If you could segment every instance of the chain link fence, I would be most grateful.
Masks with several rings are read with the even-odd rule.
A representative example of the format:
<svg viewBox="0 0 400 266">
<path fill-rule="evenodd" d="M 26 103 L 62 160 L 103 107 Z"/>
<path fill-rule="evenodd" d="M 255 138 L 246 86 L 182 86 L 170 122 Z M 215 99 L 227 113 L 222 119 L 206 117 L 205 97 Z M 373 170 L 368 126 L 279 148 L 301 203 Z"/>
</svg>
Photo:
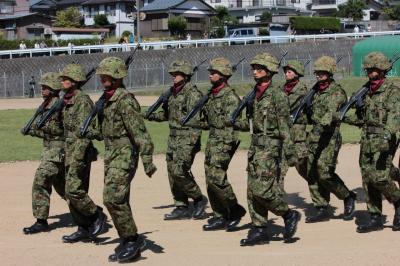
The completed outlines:
<svg viewBox="0 0 400 266">
<path fill-rule="evenodd" d="M 124 80 L 124 83 L 128 89 L 137 90 L 142 90 L 167 87 L 172 83 L 171 78 L 168 72 L 168 65 L 164 63 L 156 64 L 151 63 L 147 64 L 133 65 L 129 68 L 128 75 Z M 6 72 L 0 73 L 0 98 L 17 98 L 35 96 L 40 96 L 40 85 L 38 84 L 41 76 L 46 72 L 39 69 L 34 70 L 36 71 L 27 73 L 23 71 L 10 73 Z M 252 58 L 248 58 L 239 64 L 236 71 L 229 81 L 232 83 L 249 83 L 253 82 L 251 66 L 249 64 Z M 335 57 L 343 57 L 338 64 L 336 78 L 340 79 L 345 76 L 351 75 L 352 67 L 352 59 L 349 51 L 339 55 L 332 55 Z M 296 59 L 305 64 L 305 79 L 314 79 L 313 72 L 313 64 L 316 58 L 304 58 L 293 56 L 283 59 L 282 66 L 289 60 Z M 196 83 L 209 83 L 208 77 L 207 62 L 199 67 L 199 69 L 192 78 L 192 81 Z M 98 76 L 94 75 L 85 85 L 83 89 L 89 92 L 93 92 L 102 90 Z M 237 63 L 232 60 L 232 65 Z M 282 78 L 281 72 L 278 78 Z M 198 62 L 193 62 L 194 66 Z"/>
</svg>

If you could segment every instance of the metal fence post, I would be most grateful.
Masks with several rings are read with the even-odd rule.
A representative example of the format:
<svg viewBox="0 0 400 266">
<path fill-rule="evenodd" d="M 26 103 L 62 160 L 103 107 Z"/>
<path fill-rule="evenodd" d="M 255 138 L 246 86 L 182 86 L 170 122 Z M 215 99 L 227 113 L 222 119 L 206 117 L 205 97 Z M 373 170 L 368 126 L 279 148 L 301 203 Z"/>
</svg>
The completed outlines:
<svg viewBox="0 0 400 266">
<path fill-rule="evenodd" d="M 147 64 L 145 64 L 145 85 L 146 89 L 148 85 L 148 71 Z"/>
<path fill-rule="evenodd" d="M 23 71 L 21 72 L 22 76 L 22 97 L 26 96 L 25 95 L 25 83 L 24 72 Z"/>
<path fill-rule="evenodd" d="M 165 69 L 164 62 L 162 62 L 162 85 L 165 86 Z"/>
<path fill-rule="evenodd" d="M 241 81 L 245 80 L 244 79 L 244 65 L 242 61 L 241 63 Z"/>
<path fill-rule="evenodd" d="M 6 75 L 5 71 L 3 76 L 4 80 L 4 98 L 8 97 L 7 96 L 6 80 Z"/>
</svg>

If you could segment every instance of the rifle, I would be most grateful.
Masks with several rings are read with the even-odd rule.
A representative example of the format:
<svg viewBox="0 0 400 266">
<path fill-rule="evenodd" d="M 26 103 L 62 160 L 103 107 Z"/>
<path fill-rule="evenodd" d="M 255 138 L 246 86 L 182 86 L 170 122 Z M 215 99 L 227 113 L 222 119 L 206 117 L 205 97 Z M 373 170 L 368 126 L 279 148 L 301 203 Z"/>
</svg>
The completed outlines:
<svg viewBox="0 0 400 266">
<path fill-rule="evenodd" d="M 318 90 L 318 86 L 319 82 L 317 81 L 313 86 L 301 100 L 298 106 L 294 108 L 291 112 L 292 123 L 293 122 L 294 124 L 297 120 L 300 114 L 301 113 L 302 113 L 305 108 L 310 109 L 312 105 L 312 101 L 314 96 Z M 336 60 L 336 64 L 338 64 L 344 57 L 345 56 L 341 56 Z"/>
<path fill-rule="evenodd" d="M 256 94 L 257 89 L 256 84 L 253 89 L 246 95 L 232 114 L 230 120 L 230 121 L 232 125 L 235 124 L 236 121 L 245 107 L 249 107 L 253 104 Z M 288 53 L 288 51 L 284 51 L 279 61 L 278 68 L 281 66 L 282 61 Z"/>
<path fill-rule="evenodd" d="M 169 98 L 172 94 L 173 90 L 173 87 L 170 87 L 169 89 L 160 95 L 156 102 L 151 105 L 148 109 L 145 115 L 146 120 L 147 119 L 151 116 L 149 115 L 153 114 L 162 104 L 165 110 L 167 107 L 167 103 Z M 193 74 L 198 71 L 199 67 L 208 59 L 205 59 L 193 68 L 192 72 Z"/>
<path fill-rule="evenodd" d="M 23 135 L 27 135 L 37 117 L 43 113 L 44 113 L 45 109 L 45 107 L 48 103 L 48 100 L 44 100 L 42 104 L 39 106 L 35 112 L 35 113 L 32 117 L 25 125 L 22 129 L 21 132 Z"/>
<path fill-rule="evenodd" d="M 80 129 L 80 136 L 83 137 L 86 135 L 88 128 L 93 120 L 96 116 L 102 113 L 106 100 L 106 91 L 103 92 L 103 93 L 97 102 L 96 102 L 94 107 L 84 121 Z M 134 50 L 125 60 L 125 65 L 128 69 L 134 58 L 134 56 L 140 45 L 137 45 Z"/>
<path fill-rule="evenodd" d="M 207 94 L 202 97 L 196 104 L 192 110 L 181 120 L 181 124 L 184 126 L 190 120 L 201 110 L 208 100 L 211 94 L 212 90 L 210 89 Z M 246 59 L 244 58 L 243 58 L 239 60 L 238 63 L 233 66 L 232 67 L 233 72 L 235 72 L 240 63 Z"/>
<path fill-rule="evenodd" d="M 368 82 L 364 84 L 361 88 L 352 94 L 352 95 L 345 105 L 339 109 L 340 116 L 340 120 L 343 120 L 346 114 L 352 106 L 355 106 L 357 109 L 362 107 L 363 105 L 364 107 L 364 101 L 369 91 L 369 87 L 370 82 L 368 80 Z M 400 52 L 394 55 L 389 61 L 391 65 L 387 72 L 389 72 L 392 68 L 396 61 L 400 60 Z"/>
</svg>

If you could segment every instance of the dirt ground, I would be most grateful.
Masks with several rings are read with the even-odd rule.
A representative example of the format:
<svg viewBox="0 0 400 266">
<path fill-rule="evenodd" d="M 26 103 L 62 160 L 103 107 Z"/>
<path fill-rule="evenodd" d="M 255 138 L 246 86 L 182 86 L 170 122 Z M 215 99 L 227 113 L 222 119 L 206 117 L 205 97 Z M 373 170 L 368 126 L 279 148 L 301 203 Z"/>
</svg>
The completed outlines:
<svg viewBox="0 0 400 266">
<path fill-rule="evenodd" d="M 202 232 L 202 226 L 206 221 L 163 221 L 163 215 L 173 209 L 169 188 L 164 155 L 157 155 L 154 159 L 159 171 L 150 179 L 146 177 L 141 164 L 132 183 L 131 202 L 135 219 L 140 231 L 147 239 L 146 249 L 142 254 L 142 259 L 136 262 L 137 265 L 320 265 L 399 265 L 400 257 L 398 246 L 400 233 L 391 230 L 394 212 L 392 205 L 384 201 L 384 211 L 386 222 L 384 230 L 367 234 L 356 234 L 356 223 L 365 222 L 368 216 L 365 203 L 365 196 L 361 188 L 361 178 L 358 166 L 359 145 L 346 145 L 341 149 L 337 171 L 350 189 L 355 190 L 358 196 L 356 218 L 352 221 L 344 221 L 339 217 L 343 210 L 343 203 L 333 196 L 331 204 L 335 210 L 335 217 L 328 222 L 313 224 L 304 224 L 304 215 L 314 212 L 305 181 L 299 177 L 295 170 L 290 169 L 285 181 L 288 203 L 303 214 L 294 243 L 286 244 L 282 242 L 283 220 L 270 213 L 270 229 L 271 240 L 269 244 L 255 247 L 239 247 L 239 240 L 246 236 L 250 220 L 247 214 L 241 222 L 241 230 L 229 233 L 223 231 L 213 232 Z M 3 183 L 0 187 L 0 251 L 1 265 L 108 265 L 107 258 L 117 244 L 117 235 L 108 214 L 109 231 L 99 237 L 99 243 L 87 243 L 65 244 L 61 242 L 61 237 L 74 231 L 66 203 L 55 194 L 52 195 L 49 223 L 52 231 L 35 235 L 24 235 L 21 228 L 31 225 L 34 221 L 31 212 L 31 187 L 34 174 L 38 161 L 4 163 L 0 164 L 0 176 Z M 228 175 L 240 203 L 246 206 L 246 151 L 240 151 L 234 156 Z M 92 165 L 90 195 L 97 204 L 102 205 L 103 173 L 103 163 L 101 159 Z M 33 108 L 41 104 L 39 99 L 25 99 L 21 100 L 0 100 L 0 109 Z M 205 188 L 203 163 L 205 154 L 198 154 L 192 171 L 205 194 Z M 154 101 L 154 97 L 139 97 L 139 101 L 143 104 Z"/>
</svg>

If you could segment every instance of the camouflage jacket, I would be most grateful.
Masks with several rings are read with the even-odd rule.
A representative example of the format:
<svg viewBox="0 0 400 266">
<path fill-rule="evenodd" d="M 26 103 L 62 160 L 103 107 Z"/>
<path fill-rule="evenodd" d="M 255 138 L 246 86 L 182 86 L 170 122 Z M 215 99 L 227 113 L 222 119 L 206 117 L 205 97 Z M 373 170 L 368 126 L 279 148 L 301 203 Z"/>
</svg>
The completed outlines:
<svg viewBox="0 0 400 266">
<path fill-rule="evenodd" d="M 195 125 L 199 123 L 200 117 L 200 113 L 197 114 L 184 126 L 181 125 L 181 119 L 186 116 L 188 112 L 192 110 L 197 102 L 201 99 L 202 93 L 198 90 L 196 86 L 191 83 L 187 83 L 181 91 L 175 96 L 172 94 L 168 100 L 168 110 L 163 110 L 155 114 L 154 120 L 159 122 L 168 120 L 170 129 L 181 129 L 190 130 L 199 135 L 202 133 L 199 129 L 192 128 L 191 125 Z"/>
<path fill-rule="evenodd" d="M 232 126 L 226 126 L 226 121 L 230 121 L 229 120 L 232 114 L 239 104 L 240 102 L 240 98 L 232 88 L 228 84 L 216 95 L 210 94 L 209 99 L 205 105 L 202 109 L 201 120 L 199 123 L 199 126 L 204 129 L 210 129 L 210 136 L 223 140 L 227 142 L 238 141 L 238 133 L 234 130 Z"/>
<path fill-rule="evenodd" d="M 30 135 L 36 137 L 43 139 L 43 148 L 41 156 L 41 160 L 51 161 L 56 162 L 63 162 L 65 154 L 64 153 L 64 134 L 62 122 L 61 115 L 60 113 L 55 113 L 51 118 L 41 129 L 37 129 L 36 127 L 32 127 L 29 132 Z M 37 117 L 34 124 L 42 118 L 57 101 L 59 98 L 54 97 L 50 102 L 45 108 L 45 112 Z"/>
<path fill-rule="evenodd" d="M 318 142 L 322 134 L 332 134 L 335 132 L 340 134 L 339 128 L 340 126 L 340 122 L 338 109 L 347 101 L 347 97 L 345 92 L 340 85 L 333 81 L 327 89 L 323 91 L 318 91 L 314 96 L 312 103 L 312 112 L 310 116 L 310 121 L 313 125 L 313 129 L 308 136 L 308 141 L 312 143 Z"/>
<path fill-rule="evenodd" d="M 140 106 L 133 94 L 129 93 L 125 88 L 118 88 L 113 95 L 107 102 L 104 107 L 104 117 L 100 126 L 100 130 L 105 142 L 106 149 L 105 156 L 105 163 L 116 164 L 109 166 L 117 167 L 121 167 L 125 169 L 129 169 L 129 164 L 131 160 L 130 156 L 132 155 L 132 147 L 139 151 L 142 161 L 145 166 L 152 163 L 152 158 L 154 147 L 150 136 L 145 126 L 144 121 L 140 112 Z M 115 156 L 120 156 L 127 155 L 126 159 L 113 160 Z"/>
<path fill-rule="evenodd" d="M 286 157 L 292 157 L 294 153 L 293 148 L 293 143 L 290 131 L 291 122 L 290 118 L 289 101 L 279 85 L 271 84 L 269 88 L 263 94 L 260 99 L 255 99 L 253 103 L 253 115 L 250 114 L 251 120 L 245 119 L 241 119 L 236 122 L 235 128 L 244 131 L 250 130 L 252 133 L 252 139 L 251 146 L 255 146 L 260 145 L 266 147 L 273 157 L 280 157 L 282 147 Z"/>
<path fill-rule="evenodd" d="M 382 86 L 374 93 L 366 96 L 364 108 L 357 110 L 356 114 L 351 115 L 345 118 L 345 122 L 354 125 L 362 127 L 362 137 L 361 141 L 366 145 L 370 146 L 371 152 L 375 152 L 392 139 L 396 139 L 396 134 L 398 134 L 400 130 L 400 87 L 392 81 L 386 80 Z"/>
<path fill-rule="evenodd" d="M 304 96 L 307 94 L 308 90 L 307 85 L 303 81 L 299 81 L 299 82 L 293 89 L 289 94 L 285 93 L 289 99 L 290 109 L 291 112 L 298 107 L 298 105 Z M 296 122 L 296 123 L 292 125 L 291 132 L 293 137 L 293 141 L 296 142 L 302 142 L 306 141 L 306 133 L 307 119 L 306 115 L 302 112 Z"/>
<path fill-rule="evenodd" d="M 65 106 L 62 112 L 65 141 L 66 160 L 65 161 L 66 165 L 69 165 L 75 161 L 80 161 L 88 159 L 92 159 L 87 157 L 89 152 L 93 151 L 93 145 L 91 141 L 85 137 L 80 137 L 80 126 L 81 126 L 93 107 L 93 103 L 89 96 L 80 90 L 76 90 L 75 95 L 71 99 Z M 93 123 L 88 129 L 89 132 L 93 132 L 94 128 Z"/>
</svg>

